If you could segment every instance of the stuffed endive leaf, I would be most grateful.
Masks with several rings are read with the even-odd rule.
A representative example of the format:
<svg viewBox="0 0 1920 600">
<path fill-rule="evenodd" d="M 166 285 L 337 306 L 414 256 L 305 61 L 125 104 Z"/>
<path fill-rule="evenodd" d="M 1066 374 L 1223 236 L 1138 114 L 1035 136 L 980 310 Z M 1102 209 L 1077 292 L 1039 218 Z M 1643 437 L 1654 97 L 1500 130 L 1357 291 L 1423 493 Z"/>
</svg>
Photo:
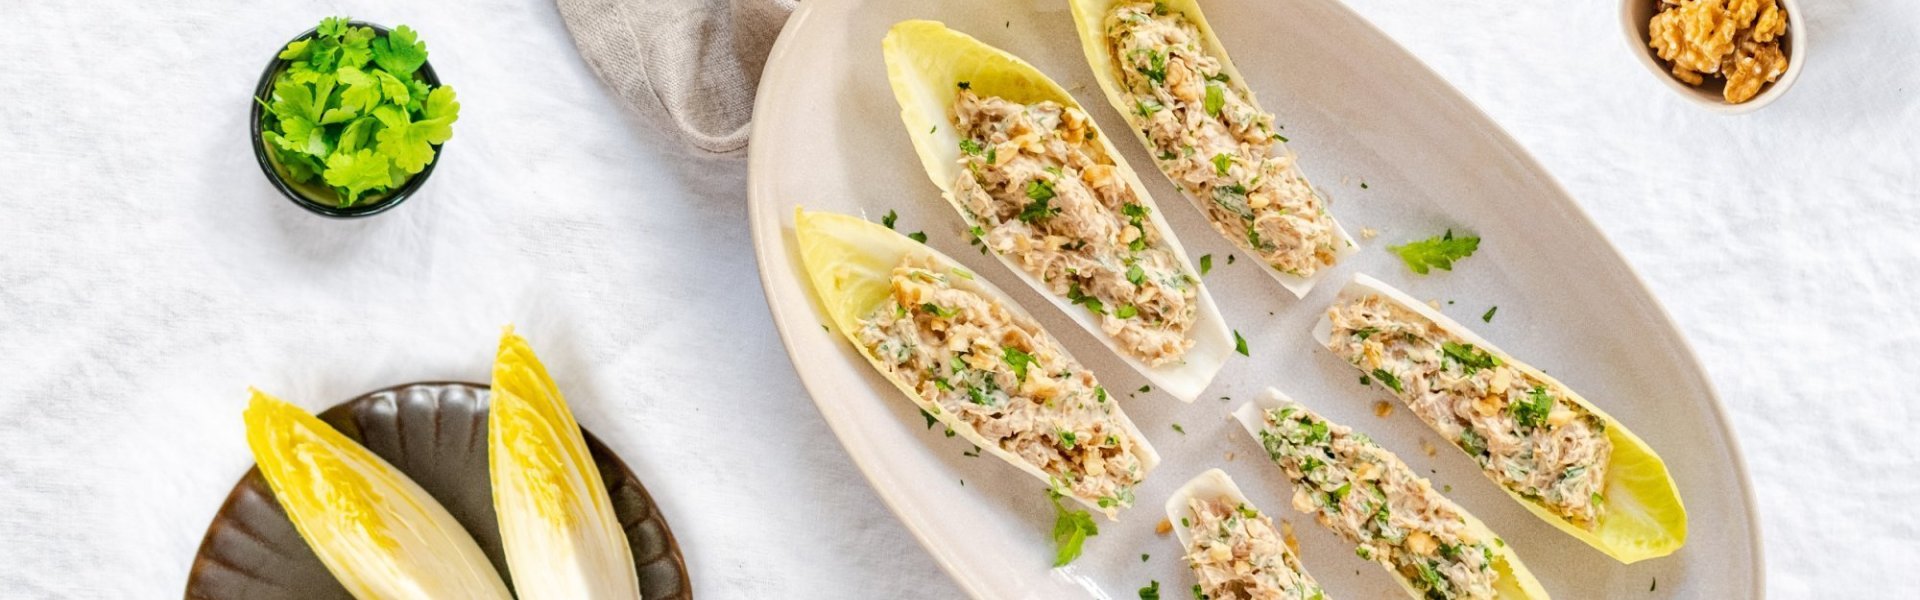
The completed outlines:
<svg viewBox="0 0 1920 600">
<path fill-rule="evenodd" d="M 1351 238 L 1327 210 L 1327 199 L 1309 184 L 1284 136 L 1275 130 L 1274 115 L 1260 107 L 1194 0 L 1069 0 L 1085 56 L 1114 109 L 1122 114 L 1161 170 L 1210 221 L 1218 232 L 1265 266 L 1268 273 L 1298 297 L 1304 296 L 1324 272 L 1356 248 Z"/>
<path fill-rule="evenodd" d="M 471 535 L 431 496 L 393 466 L 306 411 L 254 389 L 244 416 L 248 441 L 261 474 L 298 532 L 342 586 L 360 600 L 461 598 L 510 600 L 508 590 Z"/>
<path fill-rule="evenodd" d="M 1160 460 L 1145 438 L 1093 376 L 1001 290 L 975 276 L 948 257 L 887 228 L 849 216 L 797 210 L 795 220 L 796 236 L 805 270 L 822 305 L 836 327 L 877 370 L 928 415 L 983 450 L 1048 483 L 1049 488 L 1112 517 L 1134 502 L 1134 489 Z"/>
<path fill-rule="evenodd" d="M 1664 462 L 1647 443 L 1558 380 L 1514 358 L 1426 304 L 1367 275 L 1355 275 L 1315 327 L 1314 337 L 1337 355 L 1382 384 L 1434 430 L 1475 460 L 1486 475 L 1535 516 L 1625 564 L 1669 554 L 1684 546 L 1687 534 L 1687 513 Z"/>
<path fill-rule="evenodd" d="M 1328 421 L 1269 387 L 1264 395 L 1235 409 L 1234 416 L 1294 485 L 1293 508 L 1312 515 L 1322 526 L 1357 546 L 1354 553 L 1387 569 L 1411 598 L 1496 598 L 1506 600 L 1545 600 L 1547 593 L 1508 544 L 1467 511 L 1445 497 L 1395 455 L 1374 443 L 1365 435 Z"/>
<path fill-rule="evenodd" d="M 1227 327 L 1160 210 L 1126 162 L 1072 96 L 1033 66 L 1010 54 L 936 22 L 915 20 L 897 23 L 882 42 L 889 78 L 904 124 L 927 173 L 984 248 L 1161 389 L 1189 403 L 1208 385 L 1234 347 Z"/>
<path fill-rule="evenodd" d="M 489 460 L 494 502 L 507 562 L 519 600 L 614 599 L 640 599 L 638 580 L 629 545 L 598 470 L 561 393 L 524 339 L 508 329 L 501 341 L 494 368 L 488 423 Z"/>
<path fill-rule="evenodd" d="M 1271 518 L 1255 507 L 1229 476 L 1219 469 L 1209 469 L 1174 492 L 1165 505 L 1168 521 L 1185 551 L 1184 560 L 1199 581 L 1198 594 L 1206 598 L 1254 598 L 1325 599 L 1324 591 L 1305 569 Z"/>
</svg>

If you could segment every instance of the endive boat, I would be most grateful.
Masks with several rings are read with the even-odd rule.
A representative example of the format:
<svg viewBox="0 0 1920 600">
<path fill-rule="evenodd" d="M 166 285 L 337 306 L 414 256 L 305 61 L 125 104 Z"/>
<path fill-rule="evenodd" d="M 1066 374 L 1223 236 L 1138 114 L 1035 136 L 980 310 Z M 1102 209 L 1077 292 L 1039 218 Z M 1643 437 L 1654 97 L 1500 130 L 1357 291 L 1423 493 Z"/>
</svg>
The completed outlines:
<svg viewBox="0 0 1920 600">
<path fill-rule="evenodd" d="M 1328 211 L 1328 200 L 1308 182 L 1269 112 L 1261 108 L 1194 0 L 1069 0 L 1085 56 L 1114 109 L 1120 112 L 1161 169 L 1223 236 L 1266 267 L 1267 272 L 1298 297 L 1304 296 L 1324 272 L 1357 248 L 1352 239 Z"/>
<path fill-rule="evenodd" d="M 470 534 L 431 496 L 393 466 L 306 411 L 254 389 L 245 416 L 248 443 L 257 461 L 258 470 L 300 535 L 333 576 L 352 596 L 364 600 L 459 598 L 510 600 L 508 589 Z"/>
<path fill-rule="evenodd" d="M 1314 329 L 1314 338 L 1398 397 L 1437 433 L 1474 459 L 1488 477 L 1536 516 L 1624 564 L 1670 554 L 1684 546 L 1687 534 L 1687 513 L 1665 463 L 1639 436 L 1554 378 L 1514 358 L 1435 309 L 1374 278 L 1359 273 L 1341 292 Z"/>
<path fill-rule="evenodd" d="M 1225 472 L 1210 468 L 1174 492 L 1165 505 L 1168 520 L 1185 551 L 1184 559 L 1198 580 L 1198 592 L 1206 598 L 1252 598 L 1325 599 L 1324 590 L 1306 571 L 1271 518 L 1258 510 Z"/>
<path fill-rule="evenodd" d="M 1048 483 L 1049 487 L 1111 517 L 1134 502 L 1134 490 L 1160 458 L 1097 379 L 996 286 L 977 278 L 951 258 L 885 227 L 849 216 L 796 210 L 795 231 L 804 267 L 823 306 L 837 328 L 874 367 L 929 416 L 987 452 Z"/>
<path fill-rule="evenodd" d="M 506 561 L 520 600 L 554 599 L 640 600 L 639 582 L 628 541 L 598 469 L 561 393 L 526 341 L 508 328 L 501 340 L 493 370 L 488 417 L 489 467 L 495 508 Z"/>
<path fill-rule="evenodd" d="M 1269 387 L 1265 394 L 1236 408 L 1234 416 L 1294 485 L 1293 508 L 1313 515 L 1318 523 L 1356 545 L 1355 554 L 1385 567 L 1412 598 L 1454 598 L 1545 599 L 1548 595 L 1509 545 L 1468 512 L 1438 492 L 1395 455 L 1375 444 L 1365 435 L 1328 421 Z"/>
<path fill-rule="evenodd" d="M 1120 155 L 1069 93 L 1024 60 L 936 22 L 916 20 L 895 24 L 883 41 L 883 52 L 901 118 L 925 170 L 980 243 L 1021 278 L 1163 390 L 1189 403 L 1208 385 L 1234 347 L 1227 327 L 1157 206 Z"/>
</svg>

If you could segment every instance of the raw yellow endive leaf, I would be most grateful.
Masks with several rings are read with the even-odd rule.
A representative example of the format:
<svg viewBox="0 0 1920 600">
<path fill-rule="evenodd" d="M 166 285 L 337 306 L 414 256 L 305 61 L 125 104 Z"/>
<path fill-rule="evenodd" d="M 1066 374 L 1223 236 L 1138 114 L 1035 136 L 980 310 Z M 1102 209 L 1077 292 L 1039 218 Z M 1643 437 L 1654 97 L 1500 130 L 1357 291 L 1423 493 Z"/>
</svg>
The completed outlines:
<svg viewBox="0 0 1920 600">
<path fill-rule="evenodd" d="M 1342 300 L 1359 295 L 1376 294 L 1428 319 L 1438 327 L 1548 385 L 1556 395 L 1579 405 L 1603 421 L 1614 450 L 1607 471 L 1604 512 L 1592 530 L 1585 529 L 1505 486 L 1501 486 L 1513 500 L 1544 521 L 1624 564 L 1671 554 L 1685 545 L 1688 527 L 1686 510 L 1664 461 L 1644 440 L 1566 385 L 1530 365 L 1511 356 L 1456 321 L 1399 290 L 1365 274 L 1357 274 L 1339 293 Z M 1324 346 L 1331 340 L 1332 323 L 1323 314 L 1312 334 Z"/>
<path fill-rule="evenodd" d="M 1120 65 L 1116 63 L 1109 49 L 1105 20 L 1116 7 L 1136 3 L 1140 0 L 1068 0 L 1082 48 L 1096 80 L 1106 95 L 1111 105 L 1127 122 L 1134 135 L 1150 153 L 1155 146 L 1143 131 L 1147 124 L 1136 112 L 1119 75 Z M 1184 15 L 1197 29 L 1200 35 L 1199 43 L 1204 53 L 1219 60 L 1222 74 L 1228 76 L 1222 83 L 1252 104 L 1264 110 L 1246 84 L 1247 80 L 1236 67 L 1200 9 L 1198 0 L 1158 0 L 1155 4 L 1169 13 Z M 1308 278 L 1282 272 L 1256 260 L 1266 272 L 1297 297 L 1303 297 L 1333 265 L 1328 265 Z M 1337 256 L 1342 258 L 1358 250 L 1347 230 L 1334 220 L 1335 235 L 1342 244 Z M 1175 186 L 1205 215 L 1210 200 L 1195 197 L 1176 181 Z M 1284 141 L 1277 144 L 1280 154 L 1291 154 Z M 1236 247 L 1240 247 L 1240 240 L 1235 240 Z"/>
<path fill-rule="evenodd" d="M 856 337 L 859 320 L 875 311 L 889 296 L 892 270 L 909 256 L 923 257 L 961 276 L 949 279 L 952 286 L 995 300 L 1017 318 L 1030 321 L 1032 317 L 997 287 L 973 275 L 953 259 L 886 227 L 850 216 L 795 209 L 795 232 L 804 268 L 834 327 L 896 388 L 922 410 L 982 450 L 1049 484 L 1049 475 L 1028 460 L 991 442 L 967 422 L 938 407 L 932 400 L 919 394 L 911 384 L 881 368 L 882 363 Z M 1116 403 L 1113 409 L 1122 428 L 1139 444 L 1136 450 L 1144 477 L 1161 460 L 1142 434 Z M 1068 493 L 1063 494 L 1114 520 L 1120 507 L 1099 505 L 1099 499 Z"/>
<path fill-rule="evenodd" d="M 1497 598 L 1504 600 L 1546 600 L 1550 597 L 1538 580 L 1520 559 L 1514 549 L 1476 517 L 1454 504 L 1451 510 L 1461 516 L 1472 539 L 1494 541 L 1487 546 L 1492 555 L 1491 567 L 1499 576 L 1493 586 Z M 1321 422 L 1332 423 L 1296 402 L 1275 388 L 1268 388 L 1265 392 L 1235 409 L 1233 415 L 1255 442 L 1265 448 L 1261 433 L 1266 426 L 1265 416 L 1270 411 L 1288 408 L 1303 411 Z M 1386 568 L 1411 599 L 1428 597 L 1407 575 L 1390 568 Z M 1381 449 L 1399 469 L 1410 469 L 1396 455 Z M 1419 485 L 1430 488 L 1430 484 L 1421 478 Z M 1439 502 L 1453 504 L 1450 500 L 1440 496 Z"/>
<path fill-rule="evenodd" d="M 509 591 L 469 533 L 432 497 L 388 463 L 306 411 L 254 389 L 244 416 L 248 441 L 260 471 L 298 532 L 343 587 L 360 600 L 463 598 L 509 600 Z"/>
<path fill-rule="evenodd" d="M 963 173 L 953 107 L 961 83 L 983 97 L 999 97 L 1025 104 L 1049 101 L 1084 112 L 1084 108 L 1063 88 L 1027 62 L 935 21 L 909 20 L 894 25 L 882 43 L 891 86 L 901 109 L 901 118 L 926 171 L 950 206 L 971 226 L 981 226 L 953 193 L 954 182 Z M 1103 155 L 1110 158 L 1122 184 L 1133 190 L 1137 203 L 1147 208 L 1147 220 L 1167 247 L 1199 287 L 1196 299 L 1198 314 L 1188 334 L 1195 343 L 1178 361 L 1154 367 L 1125 351 L 1115 337 L 1102 329 L 1101 317 L 1081 307 L 1021 266 L 1018 257 L 995 252 L 995 256 L 1010 270 L 1157 387 L 1185 402 L 1192 402 L 1212 380 L 1234 349 L 1230 331 L 1158 206 L 1121 155 L 1091 121 L 1087 123 Z"/>
<path fill-rule="evenodd" d="M 634 599 L 641 598 L 631 550 L 604 483 L 561 393 L 524 339 L 508 328 L 502 338 L 494 367 L 488 422 L 489 460 L 495 507 L 509 571 L 519 600 Z"/>
</svg>

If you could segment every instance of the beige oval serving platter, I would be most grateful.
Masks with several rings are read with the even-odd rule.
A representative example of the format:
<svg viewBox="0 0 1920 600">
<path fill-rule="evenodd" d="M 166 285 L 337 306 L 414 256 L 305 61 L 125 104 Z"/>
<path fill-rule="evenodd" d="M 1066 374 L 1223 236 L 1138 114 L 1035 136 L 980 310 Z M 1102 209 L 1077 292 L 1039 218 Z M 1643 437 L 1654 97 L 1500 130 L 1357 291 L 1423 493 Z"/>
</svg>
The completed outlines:
<svg viewBox="0 0 1920 600">
<path fill-rule="evenodd" d="M 1141 178 L 1191 259 L 1211 258 L 1204 280 L 1227 324 L 1247 341 L 1248 355 L 1231 354 L 1211 385 L 1188 405 L 1157 389 L 998 261 L 969 245 L 964 224 L 925 175 L 890 88 L 880 42 L 893 24 L 910 18 L 936 20 L 1028 61 L 1071 93 L 1106 132 L 1122 132 L 1129 124 L 1110 108 L 1089 68 L 1065 0 L 816 0 L 801 5 L 772 51 L 760 89 L 750 154 L 750 218 L 768 304 L 795 367 L 834 434 L 886 504 L 964 591 L 983 598 L 1135 598 L 1137 589 L 1158 581 L 1164 597 L 1184 597 L 1193 583 L 1174 536 L 1157 533 L 1161 505 L 1183 482 L 1219 467 L 1274 518 L 1295 522 L 1301 560 L 1334 598 L 1402 597 L 1398 583 L 1288 505 L 1292 490 L 1228 413 L 1272 385 L 1332 420 L 1364 430 L 1510 543 L 1550 594 L 1561 598 L 1761 597 L 1764 593 L 1760 535 L 1738 446 L 1708 380 L 1666 312 L 1571 197 L 1502 129 L 1413 56 L 1336 0 L 1197 0 L 1260 104 L 1274 113 L 1305 171 L 1361 247 L 1327 274 L 1336 283 L 1363 272 L 1406 291 L 1562 381 L 1631 428 L 1665 459 L 1689 515 L 1687 544 L 1674 554 L 1623 565 L 1530 515 L 1403 407 L 1378 417 L 1375 406 L 1391 395 L 1360 383 L 1352 368 L 1318 345 L 1310 331 L 1341 286 L 1323 284 L 1298 300 L 1220 237 L 1162 176 Z M 802 272 L 792 222 L 797 207 L 891 221 L 1006 291 L 1101 378 L 1164 459 L 1137 491 L 1137 503 L 1086 541 L 1086 553 L 1068 567 L 1053 569 L 1052 512 L 1044 485 L 933 426 L 832 327 Z M 1448 231 L 1481 236 L 1480 250 L 1448 270 L 1415 276 L 1384 248 Z M 1140 143 L 1114 143 L 1131 165 L 1153 165 Z"/>
</svg>

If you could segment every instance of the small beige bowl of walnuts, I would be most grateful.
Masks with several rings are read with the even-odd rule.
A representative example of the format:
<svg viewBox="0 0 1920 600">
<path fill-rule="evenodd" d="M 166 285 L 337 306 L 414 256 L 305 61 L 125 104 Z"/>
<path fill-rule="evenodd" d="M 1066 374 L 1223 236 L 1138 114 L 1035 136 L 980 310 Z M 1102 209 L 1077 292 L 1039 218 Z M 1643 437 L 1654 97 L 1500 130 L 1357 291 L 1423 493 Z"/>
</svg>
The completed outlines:
<svg viewBox="0 0 1920 600">
<path fill-rule="evenodd" d="M 1724 114 L 1742 114 L 1760 109 L 1783 95 L 1796 79 L 1805 56 L 1806 32 L 1797 0 L 1622 0 L 1621 20 L 1629 45 L 1639 60 L 1670 88 L 1700 106 Z"/>
</svg>

